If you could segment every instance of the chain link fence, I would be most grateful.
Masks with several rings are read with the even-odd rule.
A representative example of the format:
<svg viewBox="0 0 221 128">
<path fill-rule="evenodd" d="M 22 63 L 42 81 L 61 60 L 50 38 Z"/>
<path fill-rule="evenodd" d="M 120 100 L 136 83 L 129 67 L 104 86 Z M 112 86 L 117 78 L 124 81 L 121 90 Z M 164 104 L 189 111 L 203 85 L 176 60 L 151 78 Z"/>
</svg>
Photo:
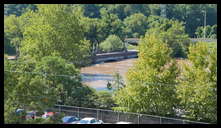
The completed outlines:
<svg viewBox="0 0 221 128">
<path fill-rule="evenodd" d="M 110 110 L 99 109 L 89 108 L 80 107 L 61 105 L 57 105 L 52 109 L 57 112 L 62 112 L 66 114 L 64 115 L 69 115 L 76 116 L 80 118 L 91 117 L 93 117 L 99 120 L 101 120 L 105 123 L 114 123 L 114 124 L 121 121 L 126 122 L 130 122 L 133 124 L 207 124 L 209 123 L 191 121 L 187 120 L 171 118 L 164 117 L 151 115 L 134 113 L 124 112 L 117 112 Z"/>
</svg>

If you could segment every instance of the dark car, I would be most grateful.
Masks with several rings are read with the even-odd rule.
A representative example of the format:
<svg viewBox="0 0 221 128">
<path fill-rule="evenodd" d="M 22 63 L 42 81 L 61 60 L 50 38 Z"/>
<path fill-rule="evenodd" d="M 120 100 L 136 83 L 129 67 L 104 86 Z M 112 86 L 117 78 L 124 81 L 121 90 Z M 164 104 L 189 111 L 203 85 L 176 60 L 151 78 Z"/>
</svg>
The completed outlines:
<svg viewBox="0 0 221 128">
<path fill-rule="evenodd" d="M 78 122 L 80 119 L 74 116 L 66 116 L 62 118 L 62 122 L 65 124 L 70 124 L 73 123 L 71 124 L 75 123 L 79 123 Z"/>
<path fill-rule="evenodd" d="M 29 111 L 28 113 L 27 111 L 26 118 L 27 119 L 35 119 L 36 112 L 34 111 Z"/>
<path fill-rule="evenodd" d="M 16 109 L 16 113 L 15 111 L 16 116 L 19 116 L 23 119 L 25 119 L 26 111 L 23 109 Z"/>
</svg>

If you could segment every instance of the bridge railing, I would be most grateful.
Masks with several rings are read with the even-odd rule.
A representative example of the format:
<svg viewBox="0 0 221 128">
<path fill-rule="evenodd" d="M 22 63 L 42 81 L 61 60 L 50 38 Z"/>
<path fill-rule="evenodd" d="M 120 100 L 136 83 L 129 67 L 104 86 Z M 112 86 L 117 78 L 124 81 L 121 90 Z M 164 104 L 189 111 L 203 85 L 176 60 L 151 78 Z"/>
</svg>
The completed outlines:
<svg viewBox="0 0 221 128">
<path fill-rule="evenodd" d="M 189 38 L 190 40 L 196 42 L 197 41 L 210 42 L 217 42 L 217 39 L 209 38 Z M 138 44 L 140 39 L 138 38 L 126 38 L 124 41 L 131 44 Z"/>
</svg>

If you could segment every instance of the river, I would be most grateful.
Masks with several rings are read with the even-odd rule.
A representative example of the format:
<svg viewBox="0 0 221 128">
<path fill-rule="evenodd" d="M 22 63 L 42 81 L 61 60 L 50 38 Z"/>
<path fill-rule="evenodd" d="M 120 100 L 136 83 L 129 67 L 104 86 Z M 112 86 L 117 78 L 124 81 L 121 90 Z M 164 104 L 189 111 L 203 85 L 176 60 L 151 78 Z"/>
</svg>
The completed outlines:
<svg viewBox="0 0 221 128">
<path fill-rule="evenodd" d="M 134 62 L 138 59 L 137 58 L 133 58 L 131 59 L 125 59 L 120 61 L 108 62 L 97 64 L 96 64 L 89 66 L 81 68 L 82 82 L 82 83 L 95 89 L 99 91 L 103 90 L 107 90 L 106 86 L 108 81 L 111 81 L 113 78 L 113 74 L 117 72 L 123 77 L 124 81 L 126 80 L 126 74 L 129 68 L 133 66 Z"/>
</svg>

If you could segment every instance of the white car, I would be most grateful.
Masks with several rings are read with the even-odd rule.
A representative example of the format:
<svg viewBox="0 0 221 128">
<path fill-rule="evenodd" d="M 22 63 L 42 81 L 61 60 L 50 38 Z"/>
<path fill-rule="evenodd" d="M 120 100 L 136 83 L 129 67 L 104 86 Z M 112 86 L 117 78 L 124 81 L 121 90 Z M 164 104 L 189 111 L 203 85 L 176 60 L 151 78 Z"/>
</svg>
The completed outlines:
<svg viewBox="0 0 221 128">
<path fill-rule="evenodd" d="M 120 121 L 120 122 L 115 123 L 117 124 L 132 124 L 132 122 L 127 122 Z"/>
<path fill-rule="evenodd" d="M 88 118 L 84 118 L 80 120 L 77 124 L 103 124 L 103 121 L 102 120 L 98 120 L 94 118 L 90 117 L 86 117 Z"/>
</svg>

